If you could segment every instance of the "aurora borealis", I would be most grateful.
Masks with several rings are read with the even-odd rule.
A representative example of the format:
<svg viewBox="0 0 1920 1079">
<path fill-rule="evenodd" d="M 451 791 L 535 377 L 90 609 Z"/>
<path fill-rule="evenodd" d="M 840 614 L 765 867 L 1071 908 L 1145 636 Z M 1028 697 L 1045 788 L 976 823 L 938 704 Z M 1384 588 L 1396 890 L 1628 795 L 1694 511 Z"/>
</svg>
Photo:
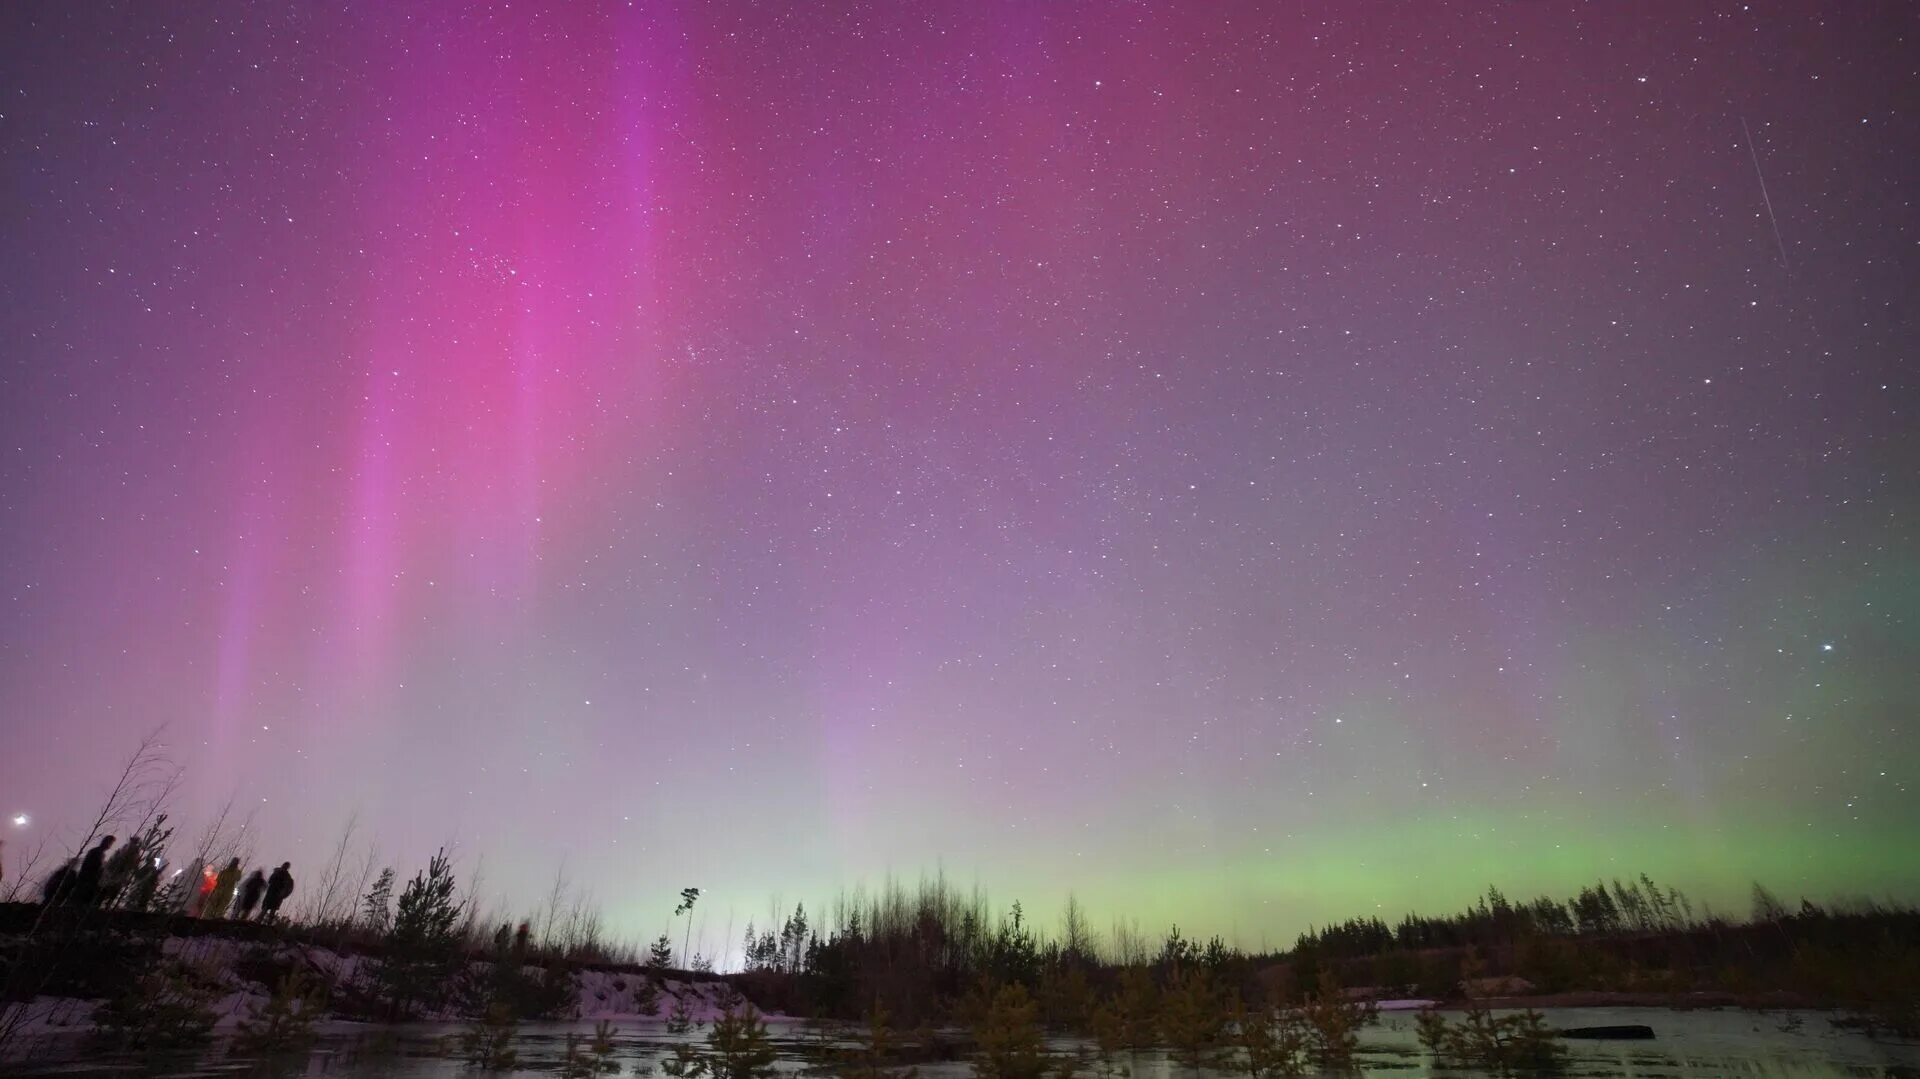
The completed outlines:
<svg viewBox="0 0 1920 1079">
<path fill-rule="evenodd" d="M 258 859 L 314 866 L 354 812 L 404 874 L 448 843 L 506 904 L 531 905 L 561 867 L 624 934 L 658 932 L 683 885 L 710 895 L 709 947 L 768 906 L 939 868 L 1050 918 L 1069 888 L 1095 913 L 1261 943 L 1335 916 L 1456 908 L 1489 883 L 1523 894 L 1643 871 L 1736 913 L 1755 877 L 1789 897 L 1920 892 L 1917 384 L 1916 15 L 1910 4 L 1307 3 L 10 4 L 0 11 L 0 582 L 0 796 L 10 860 L 45 829 L 75 831 L 133 741 L 160 724 L 187 776 L 179 816 L 189 830 L 230 797 L 252 817 Z"/>
</svg>

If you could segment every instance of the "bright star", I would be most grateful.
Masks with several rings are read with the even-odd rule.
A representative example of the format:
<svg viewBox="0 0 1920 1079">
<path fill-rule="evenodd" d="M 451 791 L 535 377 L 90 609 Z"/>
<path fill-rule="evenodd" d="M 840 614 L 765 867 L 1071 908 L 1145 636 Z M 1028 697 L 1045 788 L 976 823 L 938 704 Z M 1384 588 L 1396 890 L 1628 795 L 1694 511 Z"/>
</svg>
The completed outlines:
<svg viewBox="0 0 1920 1079">
<path fill-rule="evenodd" d="M 1821 647 L 1822 651 L 1829 652 L 1834 651 L 1834 645 L 1830 643 L 1823 643 Z"/>
<path fill-rule="evenodd" d="M 31 819 L 27 813 L 18 813 L 11 818 L 12 825 L 17 828 L 23 828 L 27 826 L 31 823 Z"/>
</svg>

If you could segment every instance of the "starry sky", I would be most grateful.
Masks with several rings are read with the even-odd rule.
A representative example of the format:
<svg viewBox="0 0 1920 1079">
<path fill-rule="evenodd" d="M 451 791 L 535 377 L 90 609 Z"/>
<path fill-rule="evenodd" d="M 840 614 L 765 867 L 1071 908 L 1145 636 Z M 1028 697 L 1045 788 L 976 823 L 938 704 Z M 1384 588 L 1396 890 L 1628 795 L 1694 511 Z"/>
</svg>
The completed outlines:
<svg viewBox="0 0 1920 1079">
<path fill-rule="evenodd" d="M 75 838 L 122 755 L 159 724 L 187 776 L 177 813 L 189 826 L 233 798 L 261 858 L 313 872 L 352 813 L 405 874 L 447 843 L 503 903 L 532 904 L 561 869 L 622 934 L 658 933 L 683 885 L 707 889 L 709 950 L 769 906 L 937 869 L 1050 920 L 1070 889 L 1095 915 L 1273 944 L 1326 917 L 1454 908 L 1491 882 L 1521 893 L 1644 871 L 1732 912 L 1758 877 L 1786 896 L 1919 893 L 1920 425 L 1915 424 L 1920 18 L 1908 3 L 1230 3 L 556 3 L 15 3 L 0 17 L 0 779 L 11 859 L 39 834 Z"/>
</svg>

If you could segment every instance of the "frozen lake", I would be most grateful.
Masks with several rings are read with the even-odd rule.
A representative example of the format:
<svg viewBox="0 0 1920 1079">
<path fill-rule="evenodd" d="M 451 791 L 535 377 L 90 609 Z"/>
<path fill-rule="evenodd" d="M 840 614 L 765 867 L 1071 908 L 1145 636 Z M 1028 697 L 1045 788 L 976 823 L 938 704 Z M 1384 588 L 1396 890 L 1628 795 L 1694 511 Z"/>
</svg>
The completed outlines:
<svg viewBox="0 0 1920 1079">
<path fill-rule="evenodd" d="M 1823 1077 L 1920 1076 L 1920 1043 L 1878 1040 L 1831 1025 L 1828 1012 L 1677 1011 L 1637 1008 L 1584 1008 L 1545 1011 L 1549 1023 L 1557 1028 L 1642 1023 L 1654 1029 L 1656 1040 L 1631 1042 L 1570 1041 L 1567 1075 L 1590 1077 L 1685 1077 L 1738 1076 Z M 459 1028 L 415 1026 L 395 1030 L 351 1025 L 333 1025 L 307 1061 L 271 1069 L 276 1076 L 326 1076 L 332 1079 L 422 1079 L 484 1075 L 552 1075 L 571 1031 L 590 1035 L 593 1024 L 528 1024 L 517 1039 L 519 1069 L 500 1073 L 476 1073 L 442 1045 Z M 1472 1071 L 1433 1068 L 1416 1040 L 1412 1013 L 1389 1013 L 1362 1034 L 1360 1074 L 1407 1077 L 1472 1075 Z M 615 1040 L 622 1075 L 663 1075 L 657 1064 L 679 1043 L 700 1040 L 700 1035 L 672 1036 L 656 1022 L 622 1025 Z M 824 1062 L 837 1040 L 829 1029 L 774 1019 L 769 1028 L 781 1050 L 780 1069 L 797 1074 Z M 77 1078 L 128 1074 L 127 1064 L 76 1057 L 74 1042 L 59 1039 L 43 1044 L 35 1058 L 13 1074 Z M 142 1071 L 162 1079 L 255 1073 L 256 1063 L 232 1058 L 217 1050 L 204 1058 Z M 1158 1052 L 1119 1058 L 1132 1079 L 1171 1079 L 1186 1072 Z M 972 1073 L 965 1061 L 919 1063 L 922 1079 L 959 1079 Z M 1060 1041 L 1055 1048 L 1070 1049 L 1077 1043 Z"/>
</svg>

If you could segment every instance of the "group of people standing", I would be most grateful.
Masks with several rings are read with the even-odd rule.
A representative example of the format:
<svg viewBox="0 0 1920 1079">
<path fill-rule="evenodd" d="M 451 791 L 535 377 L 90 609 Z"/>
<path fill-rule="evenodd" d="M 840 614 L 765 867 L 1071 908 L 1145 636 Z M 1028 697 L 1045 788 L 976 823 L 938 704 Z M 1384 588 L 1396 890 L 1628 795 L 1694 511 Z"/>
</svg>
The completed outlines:
<svg viewBox="0 0 1920 1079">
<path fill-rule="evenodd" d="M 46 903 L 87 907 L 104 907 L 118 905 L 143 908 L 151 904 L 159 888 L 162 861 L 157 857 L 146 857 L 137 838 L 115 849 L 116 836 L 106 835 L 83 853 L 57 868 L 45 881 L 41 892 Z"/>
<path fill-rule="evenodd" d="M 163 898 L 158 894 L 164 863 L 160 856 L 144 857 L 138 839 L 114 849 L 117 837 L 105 834 L 94 845 L 50 874 L 41 888 L 45 904 L 85 907 L 123 907 L 136 910 L 176 909 L 196 918 L 251 920 L 257 910 L 260 922 L 277 921 L 283 904 L 295 888 L 288 861 L 270 872 L 258 867 L 244 877 L 239 857 L 217 871 L 212 865 L 198 859 L 188 873 L 174 875 Z"/>
<path fill-rule="evenodd" d="M 211 865 L 198 865 L 198 884 L 194 895 L 187 900 L 186 911 L 192 917 L 217 919 L 227 917 L 243 921 L 251 919 L 257 907 L 262 922 L 278 920 L 280 908 L 295 887 L 288 862 L 284 862 L 269 874 L 257 867 L 243 879 L 240 858 L 234 858 L 216 873 Z"/>
</svg>

